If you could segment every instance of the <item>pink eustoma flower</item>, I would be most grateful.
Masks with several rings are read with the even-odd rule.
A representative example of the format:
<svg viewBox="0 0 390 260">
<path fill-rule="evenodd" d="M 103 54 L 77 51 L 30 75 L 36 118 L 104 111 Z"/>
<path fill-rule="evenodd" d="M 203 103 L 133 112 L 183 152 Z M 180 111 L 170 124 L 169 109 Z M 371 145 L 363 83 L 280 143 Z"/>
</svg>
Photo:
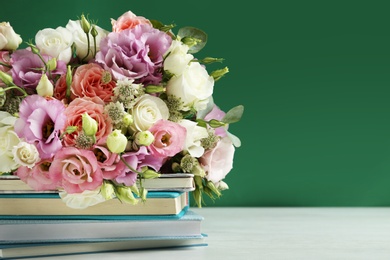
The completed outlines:
<svg viewBox="0 0 390 260">
<path fill-rule="evenodd" d="M 163 158 L 156 157 L 152 156 L 145 146 L 141 146 L 138 151 L 132 152 L 128 152 L 122 155 L 123 158 L 129 166 L 130 165 L 134 170 L 141 171 L 141 168 L 145 166 L 152 168 L 156 171 L 159 171 L 163 163 Z M 135 182 L 137 178 L 137 174 L 130 169 L 121 161 L 117 166 L 122 170 L 121 174 L 117 176 L 115 180 L 119 183 L 123 183 L 128 186 L 132 186 Z"/>
<path fill-rule="evenodd" d="M 167 157 L 171 157 L 183 150 L 186 138 L 187 131 L 186 128 L 174 122 L 162 119 L 157 122 L 148 130 L 153 134 L 155 138 L 154 142 L 148 147 L 151 152 L 153 156 L 166 158 Z"/>
<path fill-rule="evenodd" d="M 86 190 L 94 190 L 101 186 L 103 181 L 102 172 L 100 168 L 95 155 L 93 151 L 80 149 L 73 147 L 65 147 L 57 152 L 50 167 L 49 172 L 54 175 L 61 174 L 62 180 L 62 186 L 66 192 L 70 194 L 75 193 L 80 193 Z"/>
<path fill-rule="evenodd" d="M 26 183 L 35 190 L 38 191 L 56 190 L 58 187 L 60 178 L 59 174 L 53 175 L 49 173 L 49 169 L 51 164 L 51 159 L 47 160 L 42 160 L 35 165 L 32 169 L 24 166 L 20 166 L 16 172 L 16 174 L 20 179 Z"/>
<path fill-rule="evenodd" d="M 163 62 L 163 56 L 171 45 L 172 39 L 168 34 L 154 28 L 148 24 L 140 24 L 131 29 L 124 30 L 120 32 L 111 32 L 101 41 L 100 50 L 96 55 L 96 62 L 102 65 L 104 69 L 110 71 L 115 80 L 127 78 L 132 79 L 137 83 L 143 83 L 144 85 L 153 84 L 160 84 L 162 77 L 161 69 Z"/>
<path fill-rule="evenodd" d="M 20 138 L 24 138 L 28 142 L 32 143 L 37 142 L 37 148 L 41 158 L 45 159 L 53 156 L 58 150 L 62 148 L 62 144 L 59 136 L 61 131 L 65 125 L 66 117 L 64 114 L 65 107 L 63 103 L 55 99 L 48 100 L 38 95 L 32 95 L 25 98 L 20 105 L 19 113 L 19 117 L 14 126 L 14 130 Z"/>
</svg>

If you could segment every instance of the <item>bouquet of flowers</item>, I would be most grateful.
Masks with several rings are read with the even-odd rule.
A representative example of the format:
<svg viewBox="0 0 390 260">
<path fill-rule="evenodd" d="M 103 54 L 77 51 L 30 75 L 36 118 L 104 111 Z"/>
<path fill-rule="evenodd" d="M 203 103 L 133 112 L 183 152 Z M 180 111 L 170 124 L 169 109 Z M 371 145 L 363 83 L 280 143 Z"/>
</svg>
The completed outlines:
<svg viewBox="0 0 390 260">
<path fill-rule="evenodd" d="M 158 21 L 145 18 L 128 11 L 115 20 L 111 19 L 112 27 L 110 31 L 103 29 L 83 15 L 77 20 L 69 20 L 65 27 L 47 28 L 37 31 L 34 42 L 26 42 L 27 48 L 19 49 L 22 39 L 7 21 L 0 24 L 0 174 L 14 174 L 36 191 L 58 190 L 63 201 L 73 208 L 87 207 L 116 197 L 125 203 L 137 203 L 137 198 L 146 199 L 147 191 L 142 185 L 142 180 L 149 178 L 158 178 L 161 174 L 182 172 L 194 174 L 195 189 L 192 194 L 199 208 L 203 203 L 203 196 L 218 197 L 228 186 L 223 180 L 232 168 L 235 148 L 240 146 L 240 140 L 228 131 L 229 124 L 239 121 L 243 112 L 243 106 L 239 105 L 224 113 L 214 102 L 212 97 L 214 84 L 229 71 L 227 67 L 210 72 L 205 69 L 207 65 L 214 62 L 222 62 L 223 59 L 207 57 L 200 59 L 193 56 L 207 44 L 207 34 L 197 28 L 183 27 L 174 34 L 175 24 L 166 25 Z"/>
</svg>

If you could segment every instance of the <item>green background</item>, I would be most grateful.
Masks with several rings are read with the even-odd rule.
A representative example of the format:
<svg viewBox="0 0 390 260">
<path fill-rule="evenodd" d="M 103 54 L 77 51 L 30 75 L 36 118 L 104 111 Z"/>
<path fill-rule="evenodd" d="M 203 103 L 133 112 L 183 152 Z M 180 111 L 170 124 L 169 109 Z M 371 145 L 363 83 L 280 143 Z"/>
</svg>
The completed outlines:
<svg viewBox="0 0 390 260">
<path fill-rule="evenodd" d="M 147 18 L 159 20 L 166 24 L 175 23 L 178 27 L 193 26 L 204 30 L 210 36 L 207 45 L 196 57 L 202 58 L 208 56 L 225 58 L 225 63 L 211 66 L 210 71 L 227 65 L 231 72 L 215 84 L 214 101 L 225 111 L 239 104 L 245 105 L 244 116 L 240 122 L 230 126 L 230 131 L 241 138 L 242 146 L 236 149 L 234 167 L 225 180 L 230 187 L 216 202 L 208 201 L 207 206 L 390 206 L 390 128 L 389 77 L 390 19 L 388 1 L 261 1 L 243 0 L 234 2 L 202 0 L 194 1 L 145 1 L 105 0 L 30 1 L 14 0 L 2 5 L 0 12 L 1 21 L 9 21 L 25 42 L 33 38 L 39 29 L 64 26 L 69 19 L 76 20 L 83 12 L 105 29 L 110 29 L 110 17 L 115 19 L 128 10 Z"/>
</svg>

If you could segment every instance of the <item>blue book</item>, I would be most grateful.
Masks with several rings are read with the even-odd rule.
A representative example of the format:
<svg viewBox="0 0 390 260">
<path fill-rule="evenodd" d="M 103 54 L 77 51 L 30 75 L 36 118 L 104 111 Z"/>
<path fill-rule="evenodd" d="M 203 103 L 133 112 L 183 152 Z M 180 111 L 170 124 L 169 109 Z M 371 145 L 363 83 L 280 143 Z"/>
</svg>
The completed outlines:
<svg viewBox="0 0 390 260">
<path fill-rule="evenodd" d="M 152 217 L 130 216 L 126 219 L 112 219 L 108 218 L 99 220 L 73 219 L 4 219 L 0 220 L 0 244 L 5 245 L 21 243 L 69 242 L 106 241 L 110 239 L 116 239 L 163 236 L 168 237 L 197 236 L 201 235 L 201 224 L 203 217 L 192 210 L 188 210 L 183 212 L 182 216 L 178 218 L 172 217 L 156 216 Z"/>
<path fill-rule="evenodd" d="M 11 259 L 18 258 L 51 256 L 83 254 L 94 253 L 99 253 L 117 251 L 139 250 L 146 249 L 171 248 L 184 247 L 207 246 L 205 239 L 206 235 L 202 234 L 195 236 L 184 236 L 176 237 L 162 236 L 150 237 L 128 238 L 113 239 L 102 241 L 95 241 L 79 242 L 75 243 L 71 242 L 61 242 L 17 244 L 0 245 L 0 259 Z"/>
<path fill-rule="evenodd" d="M 116 217 L 131 215 L 177 215 L 189 206 L 189 192 L 169 191 L 149 191 L 146 202 L 139 201 L 136 205 L 126 204 L 115 198 L 89 207 L 85 209 L 76 209 L 68 207 L 61 199 L 57 193 L 12 193 L 0 194 L 0 218 L 21 218 L 26 217 L 28 218 L 36 216 L 41 218 L 48 217 L 54 217 L 59 218 L 63 217 L 70 218 L 93 218 L 101 216 L 118 216 Z"/>
</svg>

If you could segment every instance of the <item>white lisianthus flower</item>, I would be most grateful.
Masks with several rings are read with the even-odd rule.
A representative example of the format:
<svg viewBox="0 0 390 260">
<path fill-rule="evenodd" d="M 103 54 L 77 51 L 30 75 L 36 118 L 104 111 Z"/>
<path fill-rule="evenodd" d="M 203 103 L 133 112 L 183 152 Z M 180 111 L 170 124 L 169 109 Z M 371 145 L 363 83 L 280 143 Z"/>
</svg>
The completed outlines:
<svg viewBox="0 0 390 260">
<path fill-rule="evenodd" d="M 154 123 L 161 119 L 168 120 L 169 116 L 169 110 L 165 102 L 160 99 L 160 98 L 146 94 L 145 94 L 137 102 L 132 109 L 132 114 L 135 126 L 138 131 L 145 131 L 149 129 Z"/>
<path fill-rule="evenodd" d="M 86 34 L 83 30 L 81 26 L 80 20 L 69 20 L 66 26 L 66 29 L 73 33 L 73 39 L 76 49 L 76 54 L 79 58 L 83 58 L 87 55 L 88 51 L 88 42 Z M 98 26 L 94 25 L 95 28 L 98 33 L 96 37 L 96 52 L 100 51 L 99 50 L 100 43 L 101 39 L 107 36 L 108 32 L 108 31 L 105 30 Z M 94 41 L 92 36 L 90 32 L 89 34 L 89 39 L 90 37 L 89 46 L 91 51 L 89 53 L 86 59 L 84 60 L 88 61 L 93 58 L 95 47 Z"/>
<path fill-rule="evenodd" d="M 9 51 L 16 50 L 22 42 L 22 39 L 19 34 L 16 34 L 9 22 L 1 22 L 0 25 L 0 50 L 7 50 Z"/>
<path fill-rule="evenodd" d="M 62 200 L 68 207 L 76 209 L 84 209 L 89 207 L 103 202 L 106 201 L 106 200 L 100 192 L 100 188 L 99 188 L 95 190 L 86 190 L 81 193 L 76 193 L 68 194 L 68 193 L 64 191 L 60 191 L 59 194 Z"/>
<path fill-rule="evenodd" d="M 68 63 L 72 57 L 72 53 L 71 46 L 73 42 L 73 37 L 70 31 L 63 27 L 59 27 L 55 29 L 50 28 L 46 28 L 37 32 L 35 39 L 36 47 L 40 50 L 41 54 L 45 54 L 62 61 Z"/>
<path fill-rule="evenodd" d="M 188 110 L 193 107 L 196 111 L 206 109 L 210 97 L 213 95 L 214 79 L 208 73 L 206 69 L 198 62 L 191 62 L 185 69 L 182 74 L 178 76 L 174 76 L 168 81 L 167 86 L 167 94 L 175 96 L 181 99 L 184 103 L 184 109 Z"/>
<path fill-rule="evenodd" d="M 0 169 L 0 173 L 7 173 L 13 170 L 17 169 L 18 165 L 14 158 L 12 151 L 14 146 L 17 146 L 20 142 L 20 140 L 16 133 L 13 131 L 13 127 L 17 118 L 8 113 L 9 112 L 0 111 Z"/>
<path fill-rule="evenodd" d="M 15 162 L 19 165 L 28 167 L 30 169 L 34 167 L 36 163 L 40 161 L 39 153 L 35 145 L 25 142 L 22 141 L 17 145 L 13 147 L 12 153 L 14 157 Z"/>
<path fill-rule="evenodd" d="M 208 136 L 208 132 L 206 128 L 199 126 L 198 126 L 196 122 L 185 119 L 183 119 L 178 123 L 187 129 L 187 133 L 185 145 L 185 150 L 187 150 L 192 157 L 197 157 L 197 158 L 201 157 L 204 153 L 204 149 L 201 145 L 201 139 L 209 137 Z"/>
<path fill-rule="evenodd" d="M 173 40 L 170 47 L 167 51 L 165 55 L 166 57 L 164 61 L 164 70 L 169 72 L 175 75 L 181 75 L 189 63 L 190 61 L 194 59 L 194 55 L 188 54 L 189 46 L 177 40 Z"/>
</svg>

